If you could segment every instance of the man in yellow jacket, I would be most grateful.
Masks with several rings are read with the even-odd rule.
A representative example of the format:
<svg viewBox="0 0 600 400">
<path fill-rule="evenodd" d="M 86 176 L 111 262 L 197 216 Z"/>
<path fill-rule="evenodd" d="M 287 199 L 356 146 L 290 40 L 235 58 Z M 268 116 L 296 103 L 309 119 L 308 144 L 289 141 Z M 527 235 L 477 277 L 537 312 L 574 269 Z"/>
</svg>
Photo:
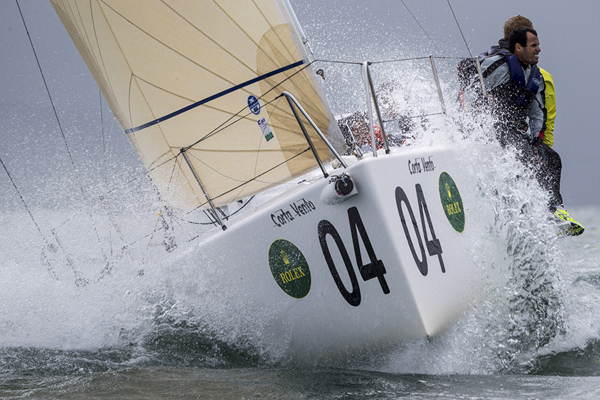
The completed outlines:
<svg viewBox="0 0 600 400">
<path fill-rule="evenodd" d="M 539 68 L 544 80 L 545 86 L 544 93 L 545 91 L 544 100 L 545 98 L 546 121 L 546 128 L 544 134 L 543 142 L 547 144 L 551 148 L 553 147 L 554 137 L 553 133 L 554 131 L 554 123 L 556 116 L 556 104 L 554 84 L 552 75 L 543 69 Z"/>
<path fill-rule="evenodd" d="M 562 170 L 562 163 L 559 155 L 552 149 L 554 141 L 554 124 L 556 116 L 556 104 L 554 84 L 552 75 L 540 67 L 539 69 L 544 80 L 545 87 L 543 95 L 544 103 L 544 108 L 546 116 L 545 128 L 543 138 L 543 143 L 548 146 L 547 153 L 549 166 L 548 167 L 559 171 Z M 555 215 L 561 220 L 571 224 L 567 232 L 574 236 L 582 234 L 584 230 L 583 226 L 572 218 L 562 205 L 555 210 Z M 554 183 L 558 185 L 558 190 L 560 190 L 560 173 L 559 175 L 558 182 Z"/>
</svg>

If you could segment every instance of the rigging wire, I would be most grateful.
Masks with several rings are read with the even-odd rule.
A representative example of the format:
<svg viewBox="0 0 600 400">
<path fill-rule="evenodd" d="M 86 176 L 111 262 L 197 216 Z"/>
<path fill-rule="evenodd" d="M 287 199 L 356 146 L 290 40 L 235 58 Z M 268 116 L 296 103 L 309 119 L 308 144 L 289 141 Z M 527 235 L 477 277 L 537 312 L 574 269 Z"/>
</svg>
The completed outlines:
<svg viewBox="0 0 600 400">
<path fill-rule="evenodd" d="M 364 63 L 360 62 L 336 60 L 316 59 L 315 59 L 311 62 L 313 63 L 320 62 L 336 64 L 343 64 L 356 65 L 360 66 Z"/>
<path fill-rule="evenodd" d="M 201 142 L 219 133 L 243 119 L 251 113 L 243 114 L 245 107 L 232 115 L 225 121 L 215 128 L 190 145 L 183 148 L 187 150 Z M 290 79 L 313 63 L 318 62 L 357 65 L 362 65 L 362 62 L 357 62 L 334 60 L 316 59 L 307 64 L 290 76 L 279 83 L 280 84 Z M 417 57 L 392 60 L 384 60 L 373 62 L 373 64 L 386 63 L 390 63 L 402 61 L 408 61 L 415 60 L 428 59 L 431 57 L 427 56 L 428 57 Z M 149 173 L 169 163 L 174 160 L 177 162 L 177 159 L 181 153 L 180 152 L 148 170 Z M 280 95 L 260 106 L 264 107 L 280 99 Z M 433 58 L 446 59 L 463 59 L 459 57 L 441 57 L 437 56 Z M 262 99 L 270 92 L 276 88 L 273 88 L 261 96 L 258 100 Z M 171 176 L 168 187 L 170 187 L 174 171 L 171 171 Z M 128 182 L 130 183 L 138 179 L 137 177 Z M 224 194 L 214 197 L 216 198 L 220 197 Z M 433 41 L 425 31 L 426 35 Z M 253 179 L 253 180 L 259 177 L 260 175 Z M 232 190 L 239 188 L 238 186 Z M 200 207 L 205 204 L 204 202 Z M 423 27 L 419 24 L 423 30 Z M 411 13 L 415 19 L 414 15 Z M 113 191 L 112 189 L 109 193 Z"/>
<path fill-rule="evenodd" d="M 55 106 L 53 100 L 36 51 L 30 34 L 20 6 L 19 4 L 19 0 L 15 0 L 25 29 L 39 70 L 48 96 L 50 101 L 51 106 L 64 142 L 72 167 L 76 174 L 78 181 L 80 190 L 85 200 L 86 198 L 85 194 L 81 180 L 78 170 L 76 166 L 61 123 Z"/>
<path fill-rule="evenodd" d="M 15 0 L 18 9 L 35 59 L 43 81 L 44 85 L 52 107 L 53 112 L 63 139 L 65 146 L 68 155 L 82 195 L 84 200 L 88 202 L 79 172 L 76 166 L 65 134 L 53 100 L 36 51 L 22 11 L 18 0 Z M 90 219 L 91 219 L 94 232 L 99 243 L 103 249 L 102 243 L 92 215 L 90 213 Z M 103 256 L 106 260 L 106 254 L 104 254 L 104 250 L 102 250 Z"/>
<path fill-rule="evenodd" d="M 415 15 L 413 14 L 405 3 L 404 0 L 401 0 L 402 3 L 407 10 L 411 15 L 413 18 L 417 23 L 421 29 L 429 39 L 434 46 L 438 51 L 439 52 L 441 52 L 439 48 L 437 46 L 435 42 L 427 32 L 421 24 L 417 19 Z"/>
<path fill-rule="evenodd" d="M 38 224 L 29 208 L 16 184 L 11 175 L 2 159 L 0 157 L 0 163 L 5 171 L 13 186 L 24 206 L 35 226 L 41 235 L 47 243 L 48 243 L 39 225 Z"/>
<path fill-rule="evenodd" d="M 36 51 L 32 41 L 31 36 L 28 29 L 18 0 L 15 0 L 26 32 L 39 70 L 47 93 L 50 100 L 51 106 L 57 122 L 60 131 L 65 144 L 66 149 L 68 154 L 74 170 L 77 171 L 70 149 L 67 142 L 65 134 L 56 109 L 46 80 Z M 78 173 L 77 176 L 80 184 L 80 188 L 83 194 L 83 188 L 79 179 L 80 179 Z M 85 199 L 85 193 L 84 196 Z"/>
<path fill-rule="evenodd" d="M 108 187 L 108 166 L 106 154 L 107 154 L 107 142 L 105 138 L 105 129 L 104 122 L 103 107 L 102 94 L 101 90 L 98 90 L 99 94 L 100 121 L 101 123 L 101 131 L 103 150 L 103 161 L 104 167 L 105 183 Z"/>
<path fill-rule="evenodd" d="M 23 204 L 30 217 L 40 234 L 44 239 L 47 244 L 49 242 L 46 238 L 37 222 L 29 208 L 16 184 L 6 166 L 2 159 L 0 157 L 0 163 L 5 171 L 10 181 Z"/>
<path fill-rule="evenodd" d="M 236 121 L 233 121 L 230 125 L 229 122 L 240 115 L 248 107 L 244 107 L 210 132 L 209 132 L 198 140 L 190 145 L 184 147 L 184 150 L 187 150 L 191 148 L 201 142 L 208 139 L 228 126 L 232 125 L 238 121 L 246 117 L 249 113 L 243 116 Z M 284 79 L 275 85 L 270 89 L 257 98 L 257 100 L 261 100 L 267 95 L 278 87 L 285 82 L 291 79 L 314 63 L 311 61 L 300 68 L 295 72 Z M 269 104 L 278 98 L 278 96 L 272 100 L 266 103 L 265 105 Z"/>
<path fill-rule="evenodd" d="M 309 147 L 304 150 L 279 163 L 271 168 L 245 182 L 243 182 L 239 185 L 210 199 L 213 200 L 218 199 L 243 186 L 251 182 L 255 181 L 263 183 L 271 183 L 267 181 L 262 181 L 258 179 L 262 176 L 272 171 L 290 161 L 298 157 L 311 150 Z M 200 204 L 196 209 L 202 208 L 208 202 L 203 202 L 205 203 Z"/>
<path fill-rule="evenodd" d="M 469 46 L 464 35 L 460 25 L 455 14 L 450 2 L 450 0 L 447 0 L 449 6 L 451 10 L 453 16 L 460 32 L 464 42 L 466 46 L 468 51 L 471 58 L 473 58 L 473 56 Z"/>
<path fill-rule="evenodd" d="M 239 212 L 243 210 L 255 197 L 255 195 L 252 195 L 240 208 L 226 216 L 225 219 L 227 220 L 231 217 L 235 215 Z M 181 221 L 197 225 L 215 225 L 215 227 L 218 223 L 217 221 L 205 222 L 201 222 L 186 220 L 179 217 L 178 217 Z M 207 216 L 210 220 L 210 216 L 207 215 Z"/>
<path fill-rule="evenodd" d="M 42 231 L 39 225 L 33 215 L 20 191 L 5 164 L 0 157 L 0 163 L 5 171 L 9 179 L 30 217 L 45 243 L 47 248 L 51 248 L 50 243 L 47 238 Z M 48 261 L 46 261 L 48 271 L 56 280 L 60 280 L 57 275 L 53 268 Z"/>
</svg>

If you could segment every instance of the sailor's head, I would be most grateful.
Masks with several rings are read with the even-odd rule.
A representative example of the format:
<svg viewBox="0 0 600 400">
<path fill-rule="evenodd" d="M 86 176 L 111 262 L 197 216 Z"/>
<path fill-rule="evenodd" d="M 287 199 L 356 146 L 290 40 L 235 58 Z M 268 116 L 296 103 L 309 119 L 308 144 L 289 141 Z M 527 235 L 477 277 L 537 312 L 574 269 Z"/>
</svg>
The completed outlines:
<svg viewBox="0 0 600 400">
<path fill-rule="evenodd" d="M 511 34 L 509 38 L 509 51 L 513 53 L 522 64 L 527 65 L 533 65 L 538 63 L 539 59 L 539 54 L 541 51 L 537 33 L 533 28 L 517 27 Z"/>
<path fill-rule="evenodd" d="M 516 28 L 520 27 L 524 27 L 533 29 L 532 21 L 525 17 L 520 15 L 515 16 L 511 17 L 505 22 L 503 29 L 504 31 L 504 35 L 503 39 L 509 40 L 511 34 Z"/>
</svg>

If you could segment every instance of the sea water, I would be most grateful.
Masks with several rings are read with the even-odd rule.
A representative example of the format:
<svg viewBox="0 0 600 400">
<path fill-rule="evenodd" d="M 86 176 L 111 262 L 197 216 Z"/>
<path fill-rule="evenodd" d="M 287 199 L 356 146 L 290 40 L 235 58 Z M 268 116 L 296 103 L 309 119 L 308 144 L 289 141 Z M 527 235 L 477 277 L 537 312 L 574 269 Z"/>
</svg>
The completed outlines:
<svg viewBox="0 0 600 400">
<path fill-rule="evenodd" d="M 600 207 L 589 207 L 570 210 L 586 227 L 585 235 L 575 238 L 563 238 L 553 243 L 561 256 L 551 268 L 557 274 L 555 283 L 561 312 L 553 317 L 562 323 L 544 342 L 524 348 L 500 351 L 508 342 L 501 330 L 515 321 L 511 311 L 500 304 L 503 315 L 496 315 L 484 306 L 473 310 L 441 337 L 404 344 L 384 361 L 347 367 L 347 360 L 337 365 L 297 365 L 270 359 L 253 347 L 251 333 L 238 331 L 237 338 L 211 325 L 211 313 L 198 313 L 167 300 L 168 283 L 156 278 L 152 285 L 143 285 L 147 295 L 142 302 L 121 279 L 129 279 L 115 271 L 111 277 L 83 286 L 54 282 L 39 264 L 39 248 L 18 249 L 13 246 L 12 263 L 5 254 L 10 251 L 9 237 L 3 235 L 3 267 L 0 366 L 0 397 L 42 399 L 96 398 L 159 399 L 171 398 L 260 399 L 390 399 L 404 398 L 425 399 L 441 398 L 458 399 L 596 399 L 600 394 L 600 330 L 598 319 L 600 308 L 600 263 L 598 255 L 600 238 Z M 494 290 L 505 294 L 515 289 L 506 281 Z M 523 323 L 528 335 L 535 336 L 540 326 Z M 198 308 L 214 306 L 200 303 Z"/>
</svg>

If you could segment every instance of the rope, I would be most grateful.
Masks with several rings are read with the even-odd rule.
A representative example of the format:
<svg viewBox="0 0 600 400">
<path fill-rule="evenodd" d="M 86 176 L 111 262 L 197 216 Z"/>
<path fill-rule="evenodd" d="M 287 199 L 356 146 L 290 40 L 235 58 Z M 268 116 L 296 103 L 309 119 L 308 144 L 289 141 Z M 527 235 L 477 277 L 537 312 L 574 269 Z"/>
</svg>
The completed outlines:
<svg viewBox="0 0 600 400">
<path fill-rule="evenodd" d="M 157 227 L 159 222 L 159 215 L 163 212 L 159 212 L 156 219 L 154 228 L 152 232 L 149 236 L 150 236 L 148 243 L 146 247 L 144 255 L 143 254 L 141 261 L 143 265 L 148 254 L 149 249 L 152 243 L 154 235 L 157 231 Z M 148 234 L 147 236 L 144 237 L 148 237 Z"/>
</svg>

